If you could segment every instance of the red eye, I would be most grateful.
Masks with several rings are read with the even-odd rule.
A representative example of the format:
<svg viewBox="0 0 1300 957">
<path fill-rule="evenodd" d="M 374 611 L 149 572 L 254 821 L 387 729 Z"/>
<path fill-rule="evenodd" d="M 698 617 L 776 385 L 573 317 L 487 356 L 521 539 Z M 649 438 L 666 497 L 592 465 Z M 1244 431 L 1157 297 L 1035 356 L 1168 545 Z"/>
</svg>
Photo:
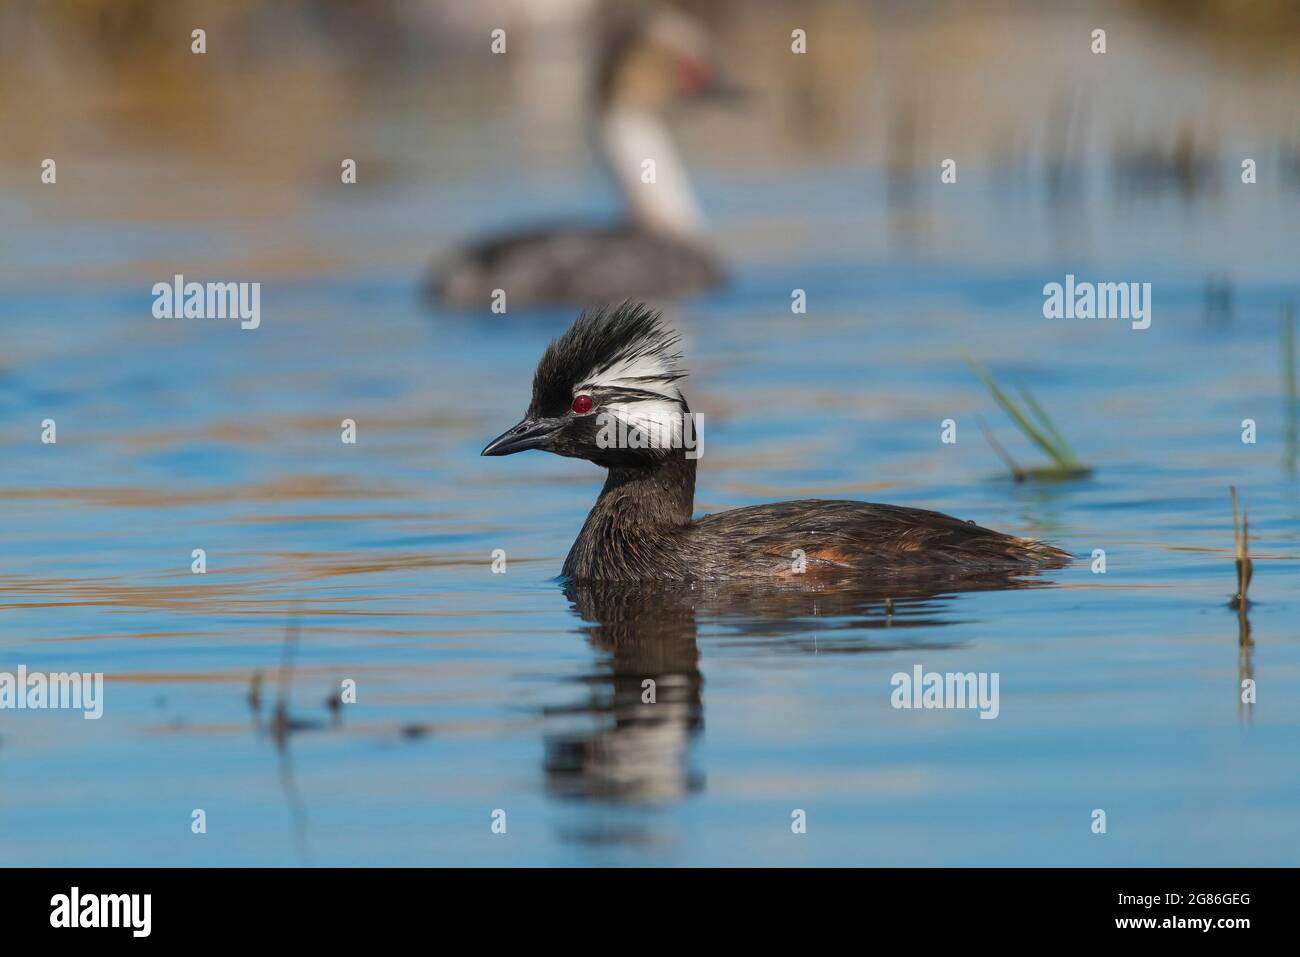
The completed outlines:
<svg viewBox="0 0 1300 957">
<path fill-rule="evenodd" d="M 707 86 L 710 76 L 709 66 L 701 60 L 691 57 L 680 57 L 676 65 L 677 79 L 680 89 L 689 95 L 699 92 Z"/>
<path fill-rule="evenodd" d="M 571 408 L 573 412 L 578 415 L 585 415 L 591 412 L 593 405 L 593 401 L 590 395 L 580 394 L 574 397 Z"/>
</svg>

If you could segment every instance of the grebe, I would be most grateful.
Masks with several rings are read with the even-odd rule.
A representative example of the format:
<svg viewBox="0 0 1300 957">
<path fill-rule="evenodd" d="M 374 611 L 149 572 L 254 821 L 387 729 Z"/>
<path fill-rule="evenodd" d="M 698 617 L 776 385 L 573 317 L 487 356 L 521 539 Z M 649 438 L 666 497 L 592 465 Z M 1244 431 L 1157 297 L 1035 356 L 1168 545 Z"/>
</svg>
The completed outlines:
<svg viewBox="0 0 1300 957">
<path fill-rule="evenodd" d="M 614 301 L 629 297 L 674 297 L 714 287 L 724 281 L 724 269 L 706 239 L 701 215 L 684 168 L 662 119 L 670 107 L 685 100 L 731 96 L 731 90 L 713 67 L 713 48 L 703 28 L 679 12 L 664 11 L 622 22 L 606 37 L 595 78 L 596 143 L 624 199 L 627 220 L 604 226 L 560 225 L 491 238 L 457 251 L 435 269 L 429 291 L 444 304 L 460 307 L 487 307 L 497 289 L 504 291 L 508 305 L 534 306 Z M 643 182 L 646 161 L 654 161 L 654 182 Z"/>
<path fill-rule="evenodd" d="M 524 419 L 488 444 L 481 455 L 497 457 L 533 448 L 584 459 L 608 469 L 608 478 L 564 564 L 562 573 L 571 580 L 701 580 L 854 573 L 876 577 L 967 574 L 971 571 L 1062 567 L 1071 556 L 1048 544 L 1004 534 L 933 511 L 845 500 L 801 500 L 734 509 L 693 519 L 696 460 L 688 447 L 690 410 L 677 384 L 685 375 L 675 350 L 680 338 L 661 324 L 659 313 L 640 303 L 627 303 L 583 312 L 568 330 L 547 348 L 535 372 L 531 401 Z"/>
</svg>

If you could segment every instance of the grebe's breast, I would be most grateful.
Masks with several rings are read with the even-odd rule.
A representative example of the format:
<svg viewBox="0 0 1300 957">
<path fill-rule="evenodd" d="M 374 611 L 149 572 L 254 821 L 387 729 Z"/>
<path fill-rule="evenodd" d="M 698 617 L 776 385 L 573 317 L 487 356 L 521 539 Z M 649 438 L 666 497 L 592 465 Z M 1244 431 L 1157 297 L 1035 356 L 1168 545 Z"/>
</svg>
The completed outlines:
<svg viewBox="0 0 1300 957">
<path fill-rule="evenodd" d="M 441 303 L 462 308 L 488 308 L 497 289 L 505 292 L 507 309 L 516 306 L 570 305 L 638 298 L 675 298 L 715 287 L 726 277 L 719 259 L 701 242 L 656 233 L 630 225 L 607 227 L 557 226 L 494 238 L 459 250 L 437 268 L 431 282 L 431 292 Z"/>
</svg>

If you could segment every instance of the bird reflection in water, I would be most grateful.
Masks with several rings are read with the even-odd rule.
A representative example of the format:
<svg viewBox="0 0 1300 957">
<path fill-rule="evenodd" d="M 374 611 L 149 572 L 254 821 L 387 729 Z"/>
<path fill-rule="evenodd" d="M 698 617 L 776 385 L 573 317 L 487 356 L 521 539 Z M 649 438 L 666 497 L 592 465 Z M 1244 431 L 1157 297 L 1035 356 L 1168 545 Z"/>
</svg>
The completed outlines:
<svg viewBox="0 0 1300 957">
<path fill-rule="evenodd" d="M 545 709 L 547 720 L 588 719 L 583 731 L 557 731 L 546 735 L 544 764 L 547 792 L 557 797 L 627 804 L 661 804 L 704 789 L 705 773 L 691 765 L 688 745 L 703 731 L 703 679 L 697 637 L 700 630 L 759 646 L 768 654 L 845 654 L 954 647 L 923 635 L 911 640 L 899 632 L 955 624 L 950 605 L 959 593 L 1045 586 L 1053 583 L 1033 573 L 983 573 L 920 580 L 864 580 L 784 586 L 728 582 L 666 583 L 568 582 L 563 590 L 583 624 L 581 630 L 601 655 L 594 670 L 585 676 L 586 695 L 573 705 Z"/>
</svg>

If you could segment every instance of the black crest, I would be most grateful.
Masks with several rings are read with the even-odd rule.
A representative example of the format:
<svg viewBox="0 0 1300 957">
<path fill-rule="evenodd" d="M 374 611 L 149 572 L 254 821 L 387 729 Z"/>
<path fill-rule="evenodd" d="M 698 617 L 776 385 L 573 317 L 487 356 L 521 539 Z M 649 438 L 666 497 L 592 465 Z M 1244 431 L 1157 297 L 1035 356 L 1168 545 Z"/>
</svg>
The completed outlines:
<svg viewBox="0 0 1300 957">
<path fill-rule="evenodd" d="M 651 393 L 663 390 L 687 374 L 677 366 L 682 357 L 675 350 L 681 340 L 674 331 L 663 326 L 660 313 L 643 303 L 628 300 L 620 304 L 585 310 L 562 336 L 550 344 L 540 361 L 534 377 L 531 413 L 551 414 L 569 407 L 575 387 L 626 368 L 638 367 L 644 374 L 618 377 L 622 389 L 643 389 Z"/>
</svg>

